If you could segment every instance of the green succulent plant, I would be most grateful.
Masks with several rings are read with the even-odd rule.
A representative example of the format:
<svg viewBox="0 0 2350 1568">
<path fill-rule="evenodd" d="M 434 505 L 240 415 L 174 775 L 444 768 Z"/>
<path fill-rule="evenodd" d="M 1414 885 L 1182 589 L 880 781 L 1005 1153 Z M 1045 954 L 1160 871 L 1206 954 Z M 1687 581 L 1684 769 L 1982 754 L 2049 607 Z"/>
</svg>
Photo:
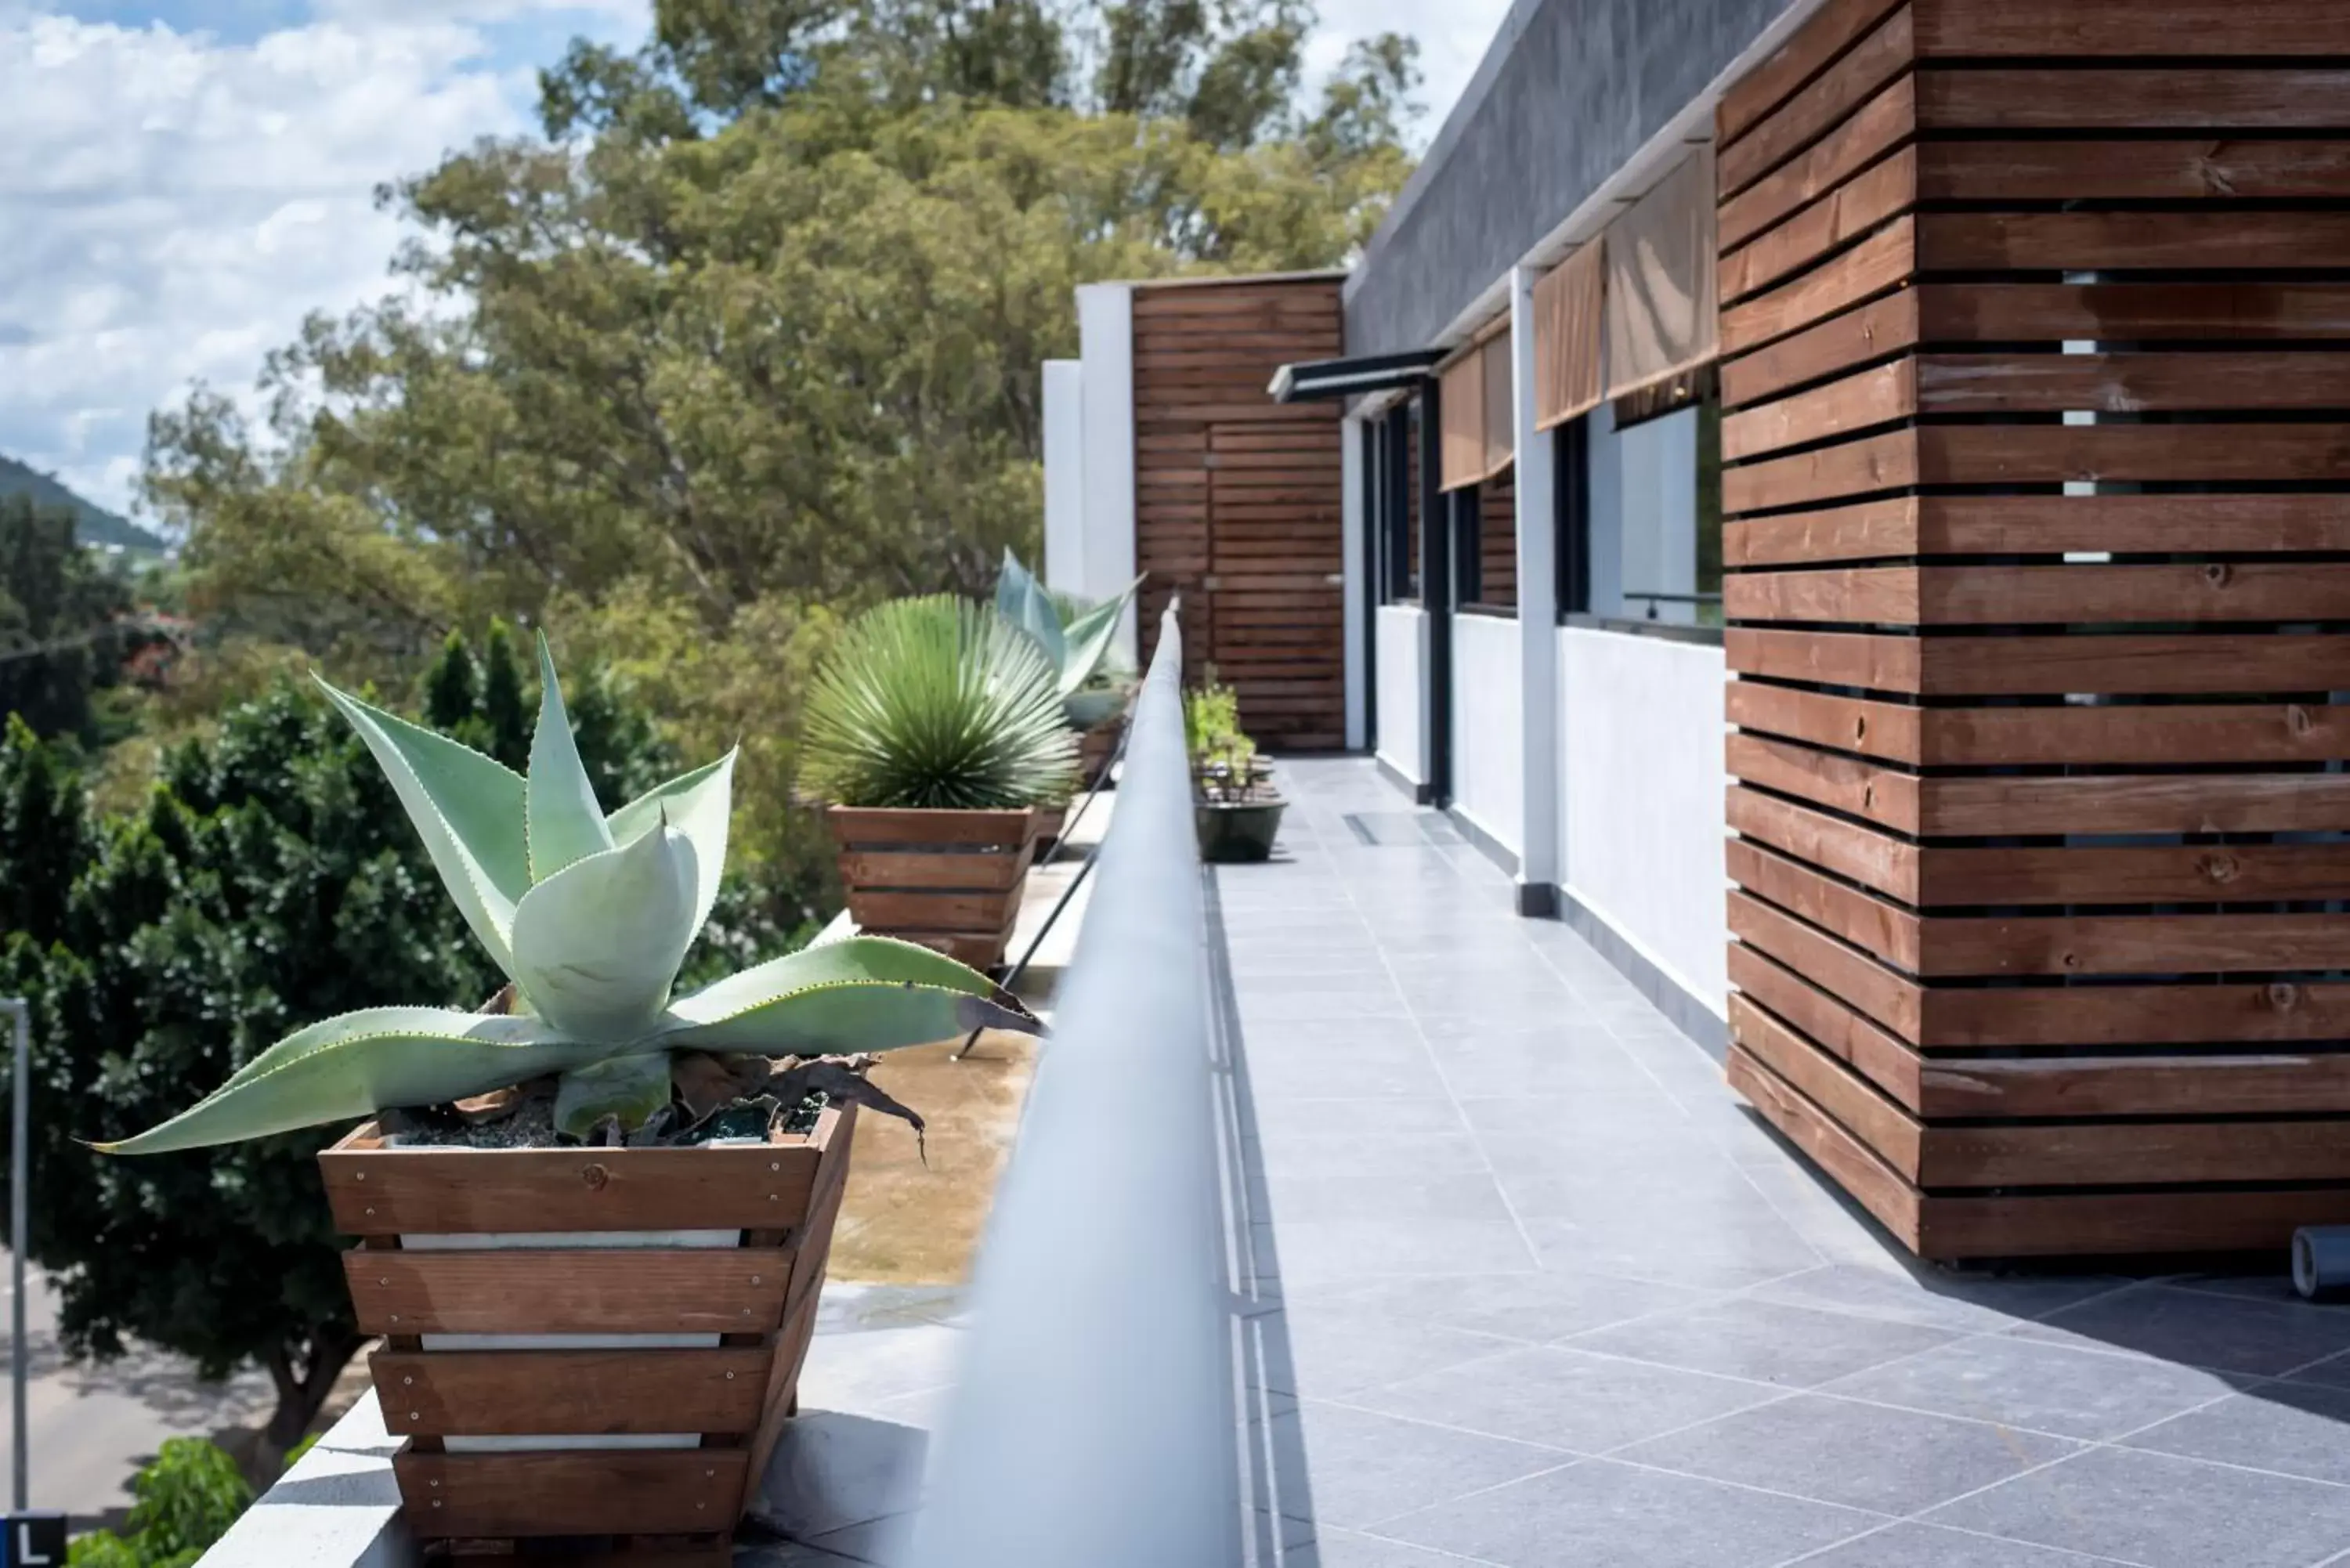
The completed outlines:
<svg viewBox="0 0 2350 1568">
<path fill-rule="evenodd" d="M 682 999 L 671 995 L 679 967 L 717 898 L 726 852 L 734 753 L 669 781 L 608 815 L 599 808 L 576 745 L 544 635 L 540 636 L 541 707 L 524 776 L 476 751 L 319 682 L 382 767 L 469 927 L 513 985 L 510 1011 L 485 1014 L 424 1006 L 373 1008 L 333 1017 L 296 1032 L 253 1059 L 197 1105 L 146 1132 L 100 1149 L 120 1155 L 157 1153 L 232 1142 L 401 1108 L 442 1104 L 549 1074 L 557 1075 L 557 1130 L 583 1138 L 609 1121 L 634 1131 L 671 1101 L 672 1053 L 819 1054 L 880 1051 L 961 1035 L 983 1026 L 1035 1032 L 1035 1021 L 1002 1002 L 985 976 L 930 950 L 882 937 L 858 937 L 811 948 L 742 971 Z"/>
<path fill-rule="evenodd" d="M 995 590 L 995 608 L 1035 641 L 1055 666 L 1066 721 L 1074 729 L 1087 730 L 1109 718 L 1123 705 L 1127 694 L 1108 677 L 1118 621 L 1144 579 L 1139 576 L 1114 599 L 1095 604 L 1045 589 L 1014 554 L 1007 549 Z"/>
<path fill-rule="evenodd" d="M 1075 777 L 1077 741 L 1064 721 L 1054 666 L 1037 642 L 985 606 L 944 595 L 885 602 L 851 621 L 816 675 L 806 703 L 799 784 L 803 794 L 840 805 L 890 808 L 1008 809 L 1066 797 Z"/>
</svg>

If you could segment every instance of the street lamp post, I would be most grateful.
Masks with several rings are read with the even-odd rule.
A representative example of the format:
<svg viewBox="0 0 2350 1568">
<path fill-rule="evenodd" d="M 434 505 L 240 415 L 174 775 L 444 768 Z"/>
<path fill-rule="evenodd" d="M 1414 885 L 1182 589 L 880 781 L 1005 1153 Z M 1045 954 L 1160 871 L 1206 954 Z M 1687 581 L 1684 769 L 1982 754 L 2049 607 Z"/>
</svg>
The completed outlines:
<svg viewBox="0 0 2350 1568">
<path fill-rule="evenodd" d="M 20 1513 L 29 1508 L 29 1472 L 27 1399 L 28 1359 L 26 1259 L 28 1238 L 30 1046 L 28 1004 L 20 999 L 0 999 L 0 1008 L 14 1013 L 10 1231 L 12 1282 L 12 1480 L 14 1510 Z"/>
</svg>

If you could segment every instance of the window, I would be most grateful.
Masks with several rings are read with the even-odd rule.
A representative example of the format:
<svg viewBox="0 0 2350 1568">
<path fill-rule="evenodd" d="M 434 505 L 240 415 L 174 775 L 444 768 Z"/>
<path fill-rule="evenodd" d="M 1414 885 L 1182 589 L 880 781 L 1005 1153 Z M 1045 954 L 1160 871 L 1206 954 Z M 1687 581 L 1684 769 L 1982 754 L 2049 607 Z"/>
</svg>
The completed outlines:
<svg viewBox="0 0 2350 1568">
<path fill-rule="evenodd" d="M 1373 537 L 1378 547 L 1378 598 L 1380 603 L 1415 602 L 1419 595 L 1417 517 L 1419 506 L 1418 405 L 1416 400 L 1398 407 L 1372 423 L 1374 460 L 1367 466 Z"/>
<path fill-rule="evenodd" d="M 1562 610 L 1607 619 L 1710 628 L 1721 626 L 1721 526 L 1719 393 L 1712 369 L 1706 366 L 1606 403 L 1560 430 L 1558 466 Z"/>
</svg>

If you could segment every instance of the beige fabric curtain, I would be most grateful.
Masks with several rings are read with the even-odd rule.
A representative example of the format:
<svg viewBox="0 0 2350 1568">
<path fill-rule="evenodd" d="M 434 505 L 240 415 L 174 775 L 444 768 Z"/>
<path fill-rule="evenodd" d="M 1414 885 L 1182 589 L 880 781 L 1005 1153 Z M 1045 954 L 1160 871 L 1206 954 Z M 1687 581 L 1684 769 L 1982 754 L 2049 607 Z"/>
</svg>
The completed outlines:
<svg viewBox="0 0 2350 1568">
<path fill-rule="evenodd" d="M 1584 413 L 1603 400 L 1605 236 L 1586 244 L 1536 283 L 1533 298 L 1535 340 L 1536 429 L 1545 431 Z"/>
<path fill-rule="evenodd" d="M 1463 355 L 1440 372 L 1439 390 L 1440 410 L 1440 488 L 1447 492 L 1475 483 L 1483 476 L 1485 457 L 1484 418 L 1484 370 L 1482 348 Z"/>
<path fill-rule="evenodd" d="M 1711 360 L 1718 352 L 1718 302 L 1715 263 L 1716 204 L 1713 151 L 1709 144 L 1696 150 L 1607 229 L 1606 235 L 1607 397 L 1617 398 L 1671 378 Z"/>
<path fill-rule="evenodd" d="M 1513 462 L 1514 395 L 1512 358 L 1513 340 L 1507 329 L 1486 342 L 1480 353 L 1482 358 L 1484 434 L 1482 478 L 1494 474 Z"/>
</svg>

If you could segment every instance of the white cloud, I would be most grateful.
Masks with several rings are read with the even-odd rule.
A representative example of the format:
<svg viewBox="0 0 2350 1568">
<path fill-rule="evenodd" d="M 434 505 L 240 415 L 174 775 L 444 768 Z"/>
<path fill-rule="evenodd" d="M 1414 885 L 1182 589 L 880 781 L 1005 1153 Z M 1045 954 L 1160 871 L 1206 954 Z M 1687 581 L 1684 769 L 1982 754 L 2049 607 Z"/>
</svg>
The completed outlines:
<svg viewBox="0 0 2350 1568">
<path fill-rule="evenodd" d="M 1308 80 L 1319 80 L 1338 65 L 1349 42 L 1391 31 L 1418 38 L 1424 82 L 1415 99 L 1426 111 L 1414 129 L 1414 142 L 1422 148 L 1431 140 L 1473 74 L 1510 8 L 1507 0 L 1320 0 L 1319 26 L 1308 42 L 1305 65 Z"/>
<path fill-rule="evenodd" d="M 450 148 L 529 125 L 537 68 L 574 30 L 631 42 L 648 30 L 650 0 L 310 0 L 302 22 L 235 40 L 158 21 L 137 26 L 75 20 L 21 0 L 0 0 L 0 452 L 59 472 L 76 490 L 113 507 L 130 504 L 149 411 L 176 400 L 196 379 L 244 396 L 269 350 L 290 340 L 310 310 L 341 311 L 383 293 L 400 224 L 373 204 L 378 183 L 431 167 Z M 1432 136 L 1503 16 L 1507 0 L 1326 0 L 1308 51 L 1309 78 L 1335 67 L 1348 39 L 1390 29 L 1419 35 L 1428 78 L 1420 137 Z"/>
<path fill-rule="evenodd" d="M 430 167 L 448 149 L 527 125 L 536 62 L 500 59 L 485 26 L 535 9 L 642 21 L 642 0 L 330 0 L 317 19 L 235 44 L 157 24 L 133 28 L 0 7 L 0 451 L 58 472 L 77 489 L 109 505 L 128 504 L 147 414 L 199 379 L 243 393 L 269 349 L 290 339 L 310 309 L 340 310 L 384 292 L 399 221 L 373 205 L 379 182 Z"/>
</svg>

